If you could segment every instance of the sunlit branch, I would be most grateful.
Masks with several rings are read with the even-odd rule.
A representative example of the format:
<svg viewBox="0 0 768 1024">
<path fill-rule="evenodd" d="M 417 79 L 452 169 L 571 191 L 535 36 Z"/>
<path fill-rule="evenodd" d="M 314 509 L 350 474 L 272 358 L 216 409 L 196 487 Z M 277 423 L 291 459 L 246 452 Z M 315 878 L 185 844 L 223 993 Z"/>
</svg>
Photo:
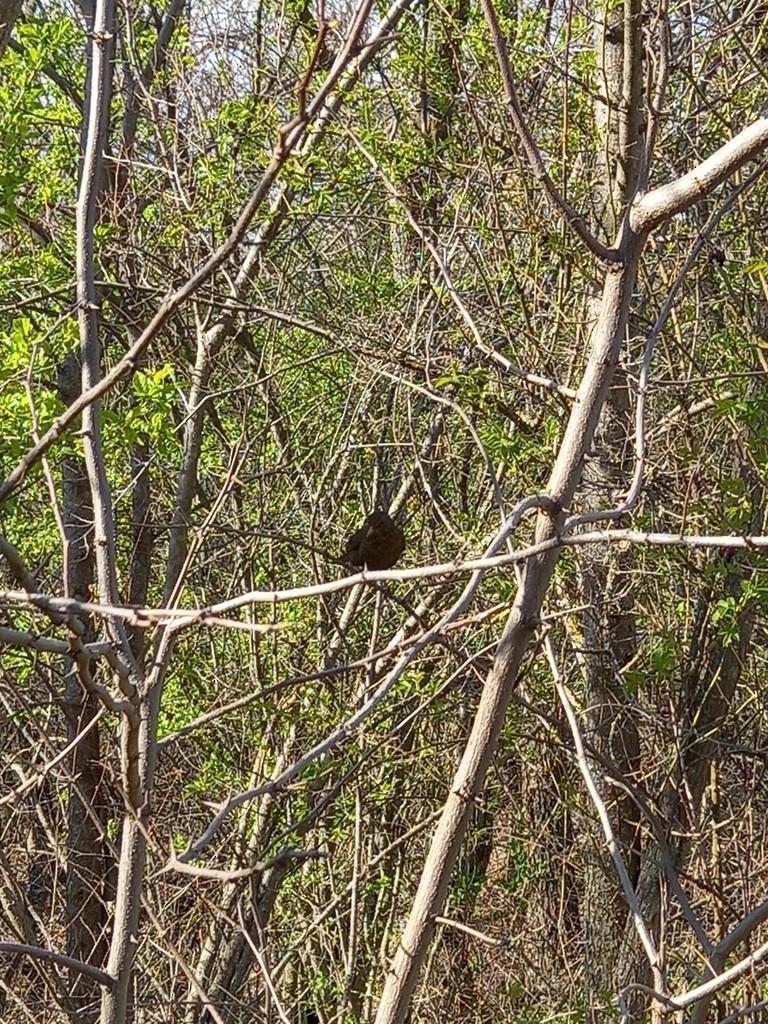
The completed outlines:
<svg viewBox="0 0 768 1024">
<path fill-rule="evenodd" d="M 227 613 L 252 604 L 277 604 L 339 592 L 361 583 L 392 582 L 455 576 L 478 571 L 489 571 L 515 565 L 557 548 L 573 548 L 604 544 L 618 544 L 698 550 L 704 549 L 721 550 L 727 557 L 736 551 L 768 549 L 768 535 L 706 535 L 653 532 L 627 529 L 594 531 L 553 537 L 539 543 L 525 546 L 503 555 L 493 555 L 409 569 L 359 573 L 322 584 L 268 591 L 251 591 L 207 608 L 188 609 L 114 606 L 12 590 L 0 590 L 0 598 L 18 605 L 33 606 L 45 611 L 74 612 L 101 615 L 118 615 L 134 625 L 145 626 L 167 619 L 177 630 L 193 625 L 214 625 L 262 633 L 274 632 L 286 627 L 280 624 L 247 624 L 222 617 Z"/>
</svg>

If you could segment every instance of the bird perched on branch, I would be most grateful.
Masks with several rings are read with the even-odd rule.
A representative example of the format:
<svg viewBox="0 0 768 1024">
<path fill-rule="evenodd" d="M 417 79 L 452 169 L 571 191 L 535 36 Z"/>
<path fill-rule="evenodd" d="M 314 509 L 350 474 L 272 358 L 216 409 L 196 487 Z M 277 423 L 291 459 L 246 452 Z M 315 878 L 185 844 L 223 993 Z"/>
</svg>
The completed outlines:
<svg viewBox="0 0 768 1024">
<path fill-rule="evenodd" d="M 402 531 L 385 511 L 376 510 L 367 517 L 364 525 L 349 537 L 347 544 L 347 561 L 355 568 L 366 568 L 370 570 L 385 570 L 393 567 L 405 549 L 405 539 Z"/>
</svg>

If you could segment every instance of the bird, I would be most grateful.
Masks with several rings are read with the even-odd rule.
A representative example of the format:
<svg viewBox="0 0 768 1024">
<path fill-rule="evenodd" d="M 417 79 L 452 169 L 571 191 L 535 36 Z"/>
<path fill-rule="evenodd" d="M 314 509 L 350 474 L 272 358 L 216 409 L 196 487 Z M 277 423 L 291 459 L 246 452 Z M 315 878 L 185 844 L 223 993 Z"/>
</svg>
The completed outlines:
<svg viewBox="0 0 768 1024">
<path fill-rule="evenodd" d="M 364 525 L 350 536 L 347 542 L 347 560 L 352 567 L 373 570 L 386 570 L 392 568 L 403 553 L 405 546 L 404 534 L 388 514 L 382 510 L 375 510 L 367 516 Z"/>
</svg>

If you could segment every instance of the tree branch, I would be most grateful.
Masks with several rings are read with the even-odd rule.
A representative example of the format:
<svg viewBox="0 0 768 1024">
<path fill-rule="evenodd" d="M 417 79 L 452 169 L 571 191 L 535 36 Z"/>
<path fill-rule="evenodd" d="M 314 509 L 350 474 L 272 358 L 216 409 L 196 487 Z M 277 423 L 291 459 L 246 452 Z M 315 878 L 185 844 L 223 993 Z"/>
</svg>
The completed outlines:
<svg viewBox="0 0 768 1024">
<path fill-rule="evenodd" d="M 632 230 L 641 234 L 651 232 L 662 223 L 683 212 L 699 201 L 748 162 L 759 157 L 768 145 L 768 117 L 762 117 L 745 129 L 692 170 L 674 181 L 655 189 L 639 198 L 631 208 L 630 219 Z"/>
</svg>

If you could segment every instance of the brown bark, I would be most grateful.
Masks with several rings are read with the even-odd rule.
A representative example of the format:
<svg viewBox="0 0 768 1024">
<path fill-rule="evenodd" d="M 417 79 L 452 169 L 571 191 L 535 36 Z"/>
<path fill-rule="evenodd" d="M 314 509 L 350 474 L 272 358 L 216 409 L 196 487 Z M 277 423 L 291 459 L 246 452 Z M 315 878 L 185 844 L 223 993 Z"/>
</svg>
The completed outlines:
<svg viewBox="0 0 768 1024">
<path fill-rule="evenodd" d="M 0 0 L 0 58 L 1 58 L 10 40 L 16 20 L 21 12 L 22 5 L 21 0 Z"/>
<path fill-rule="evenodd" d="M 102 967 L 106 951 L 104 931 L 106 922 L 104 887 L 107 863 L 103 840 L 105 811 L 103 769 L 98 725 L 90 725 L 99 710 L 98 701 L 82 685 L 75 660 L 67 659 L 64 707 L 67 724 L 67 740 L 71 743 L 90 726 L 73 749 L 69 769 L 71 779 L 67 805 L 67 924 L 66 953 L 73 958 L 97 967 Z M 65 532 L 65 593 L 83 602 L 91 600 L 94 583 L 93 510 L 86 469 L 82 459 L 73 455 L 64 457 L 62 468 L 62 514 Z M 70 978 L 71 999 L 80 1019 L 94 1020 L 99 998 L 99 988 L 92 978 L 74 971 Z M 73 352 L 59 366 L 59 396 L 66 405 L 70 404 L 80 392 L 80 362 Z M 95 638 L 94 623 L 89 621 L 82 639 L 86 644 Z"/>
</svg>

